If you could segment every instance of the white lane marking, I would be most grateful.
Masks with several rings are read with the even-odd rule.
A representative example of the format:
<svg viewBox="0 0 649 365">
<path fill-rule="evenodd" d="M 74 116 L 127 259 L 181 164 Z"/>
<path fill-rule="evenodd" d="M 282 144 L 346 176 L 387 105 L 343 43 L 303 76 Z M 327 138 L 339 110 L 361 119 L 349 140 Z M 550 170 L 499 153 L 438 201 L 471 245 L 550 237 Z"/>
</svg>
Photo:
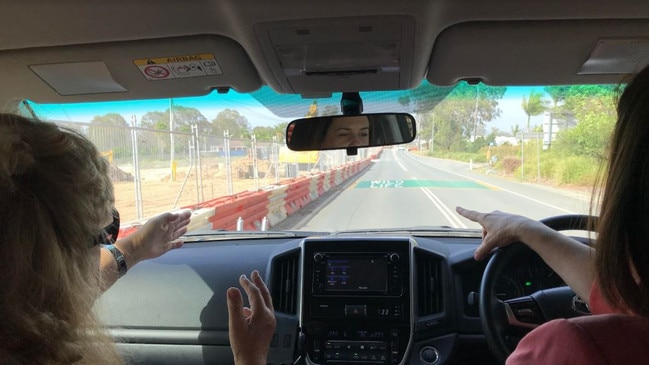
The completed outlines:
<svg viewBox="0 0 649 365">
<path fill-rule="evenodd" d="M 409 171 L 405 167 L 401 162 L 397 155 L 393 152 L 393 155 L 394 159 L 399 165 L 402 169 L 402 170 L 406 172 Z"/>
<path fill-rule="evenodd" d="M 424 193 L 433 203 L 444 216 L 451 224 L 454 228 L 468 228 L 453 212 L 453 211 L 443 204 L 440 199 L 427 188 L 420 188 Z"/>
<path fill-rule="evenodd" d="M 405 169 L 405 166 L 399 161 L 401 160 L 396 159 L 395 161 L 397 162 L 402 169 L 402 170 L 406 172 L 408 171 L 406 167 Z"/>
<path fill-rule="evenodd" d="M 447 173 L 462 177 L 463 178 L 471 180 L 487 186 L 493 187 L 499 190 L 504 191 L 517 196 L 534 202 L 569 214 L 574 214 L 575 212 L 558 207 L 539 200 L 535 199 L 529 197 L 515 192 L 505 188 L 499 187 L 481 180 L 473 178 L 441 168 L 428 165 L 426 166 L 443 171 Z M 419 162 L 423 164 L 421 161 L 415 160 L 415 161 Z"/>
</svg>

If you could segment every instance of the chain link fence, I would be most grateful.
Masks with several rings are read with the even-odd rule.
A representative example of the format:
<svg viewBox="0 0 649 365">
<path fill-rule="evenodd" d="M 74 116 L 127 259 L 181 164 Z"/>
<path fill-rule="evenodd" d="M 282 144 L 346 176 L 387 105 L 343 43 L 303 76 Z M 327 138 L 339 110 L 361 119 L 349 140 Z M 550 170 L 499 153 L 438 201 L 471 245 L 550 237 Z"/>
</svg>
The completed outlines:
<svg viewBox="0 0 649 365">
<path fill-rule="evenodd" d="M 230 138 L 226 132 L 223 136 L 199 135 L 195 126 L 191 132 L 174 132 L 142 128 L 135 126 L 120 126 L 70 122 L 56 122 L 61 126 L 75 130 L 89 138 L 97 147 L 101 154 L 109 163 L 116 199 L 115 203 L 124 224 L 154 216 L 162 212 L 194 205 L 208 200 L 249 190 L 255 190 L 278 183 L 281 179 L 288 179 L 334 168 L 367 157 L 370 151 L 360 148 L 358 156 L 346 156 L 346 151 L 290 152 L 283 141 L 257 140 L 254 135 L 249 139 Z"/>
</svg>

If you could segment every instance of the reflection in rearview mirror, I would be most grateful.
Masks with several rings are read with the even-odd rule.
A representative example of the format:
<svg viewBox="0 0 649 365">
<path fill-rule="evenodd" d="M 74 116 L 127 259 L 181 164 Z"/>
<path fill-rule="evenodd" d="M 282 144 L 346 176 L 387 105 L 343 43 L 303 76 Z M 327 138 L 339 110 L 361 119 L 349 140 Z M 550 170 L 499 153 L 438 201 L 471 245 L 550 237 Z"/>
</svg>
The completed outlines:
<svg viewBox="0 0 649 365">
<path fill-rule="evenodd" d="M 288 124 L 286 134 L 287 145 L 291 150 L 298 151 L 344 149 L 352 147 L 368 147 L 385 146 L 412 142 L 416 135 L 415 119 L 412 115 L 405 113 L 378 113 L 372 114 L 313 117 L 294 120 Z"/>
</svg>

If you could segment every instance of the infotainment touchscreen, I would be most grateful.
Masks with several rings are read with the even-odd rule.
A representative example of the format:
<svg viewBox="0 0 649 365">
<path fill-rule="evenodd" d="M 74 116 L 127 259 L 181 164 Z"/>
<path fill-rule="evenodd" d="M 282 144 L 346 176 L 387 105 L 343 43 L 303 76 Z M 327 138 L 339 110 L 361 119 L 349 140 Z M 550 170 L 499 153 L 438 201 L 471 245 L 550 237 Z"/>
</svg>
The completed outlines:
<svg viewBox="0 0 649 365">
<path fill-rule="evenodd" d="M 386 259 L 377 257 L 363 258 L 328 257 L 325 263 L 325 270 L 326 284 L 324 290 L 326 292 L 386 292 L 388 289 L 388 263 Z"/>
</svg>

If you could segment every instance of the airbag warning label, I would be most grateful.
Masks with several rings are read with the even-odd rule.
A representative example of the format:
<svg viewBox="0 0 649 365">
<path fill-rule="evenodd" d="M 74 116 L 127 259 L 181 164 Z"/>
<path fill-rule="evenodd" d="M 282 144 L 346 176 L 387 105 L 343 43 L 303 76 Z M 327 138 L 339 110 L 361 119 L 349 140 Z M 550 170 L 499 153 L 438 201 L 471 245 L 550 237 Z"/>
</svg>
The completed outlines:
<svg viewBox="0 0 649 365">
<path fill-rule="evenodd" d="M 222 74 L 222 71 L 214 56 L 215 55 L 209 54 L 205 54 L 187 55 L 139 59 L 133 61 L 147 80 L 163 80 L 192 77 L 199 77 Z"/>
</svg>

